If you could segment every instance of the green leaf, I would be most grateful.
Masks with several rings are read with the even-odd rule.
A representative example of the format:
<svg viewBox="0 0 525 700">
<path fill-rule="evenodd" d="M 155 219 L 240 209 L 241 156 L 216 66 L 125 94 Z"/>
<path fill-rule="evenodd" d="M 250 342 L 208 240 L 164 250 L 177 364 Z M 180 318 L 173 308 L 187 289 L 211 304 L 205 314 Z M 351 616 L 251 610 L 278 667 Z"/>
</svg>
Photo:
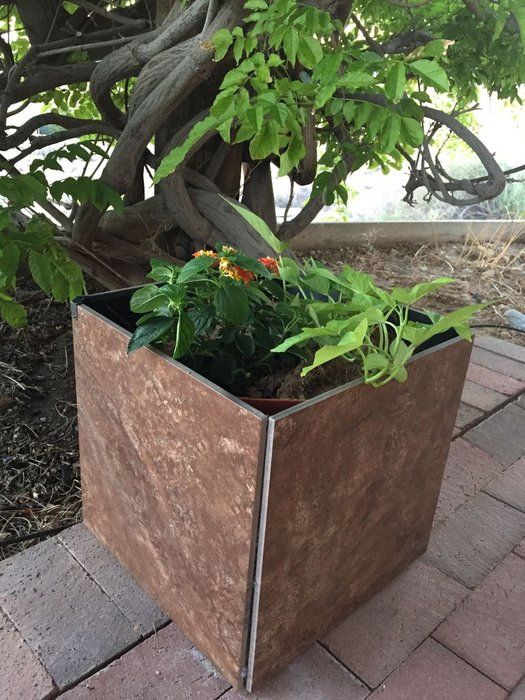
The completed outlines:
<svg viewBox="0 0 525 700">
<path fill-rule="evenodd" d="M 355 114 L 356 108 L 356 103 L 352 100 L 345 100 L 343 107 L 343 117 L 347 123 L 351 122 Z"/>
<path fill-rule="evenodd" d="M 344 344 L 332 345 L 326 345 L 320 348 L 316 353 L 312 364 L 304 368 L 301 372 L 301 376 L 304 376 L 317 367 L 336 358 L 346 354 L 360 347 L 363 343 L 368 326 L 368 321 L 364 319 L 355 330 L 348 333 L 344 336 L 346 342 Z"/>
<path fill-rule="evenodd" d="M 337 337 L 338 333 L 337 330 L 324 327 L 318 327 L 314 328 L 303 328 L 301 333 L 297 334 L 286 339 L 281 343 L 272 349 L 271 352 L 279 353 L 288 351 L 287 350 L 291 347 L 315 338 L 328 337 Z"/>
<path fill-rule="evenodd" d="M 34 280 L 41 289 L 47 293 L 51 293 L 53 285 L 53 271 L 49 259 L 44 255 L 33 250 L 29 252 L 28 259 L 28 263 L 29 269 Z"/>
<path fill-rule="evenodd" d="M 135 313 L 143 313 L 155 310 L 167 301 L 167 296 L 155 285 L 147 285 L 137 290 L 132 296 L 130 302 L 130 308 Z"/>
<path fill-rule="evenodd" d="M 382 140 L 381 142 L 385 153 L 391 153 L 394 149 L 400 137 L 401 125 L 401 118 L 397 113 L 392 113 L 386 122 L 382 132 Z"/>
<path fill-rule="evenodd" d="M 227 278 L 223 278 L 214 300 L 218 315 L 224 320 L 237 326 L 242 324 L 247 320 L 249 312 L 249 302 L 246 290 L 241 284 Z"/>
<path fill-rule="evenodd" d="M 228 257 L 233 263 L 246 270 L 250 271 L 263 278 L 271 279 L 272 275 L 266 267 L 261 262 L 242 253 L 238 252 L 233 254 L 228 255 Z"/>
<path fill-rule="evenodd" d="M 424 134 L 422 124 L 415 119 L 410 117 L 402 117 L 401 132 L 406 141 L 412 146 L 417 147 L 423 142 Z"/>
<path fill-rule="evenodd" d="M 339 53 L 325 54 L 320 61 L 315 67 L 312 76 L 312 80 L 316 80 L 323 84 L 336 79 L 343 57 L 341 52 L 337 52 Z M 334 90 L 335 88 L 335 82 L 334 84 Z"/>
<path fill-rule="evenodd" d="M 180 312 L 177 323 L 175 338 L 175 346 L 173 352 L 173 358 L 177 359 L 185 355 L 189 350 L 195 334 L 195 327 L 190 317 L 185 312 Z"/>
<path fill-rule="evenodd" d="M 211 42 L 215 49 L 215 55 L 214 60 L 219 61 L 223 59 L 232 44 L 233 40 L 232 34 L 229 30 L 225 28 L 221 28 L 212 36 Z"/>
<path fill-rule="evenodd" d="M 251 140 L 249 148 L 251 157 L 255 160 L 263 160 L 272 154 L 277 154 L 279 151 L 279 137 L 277 127 L 274 121 L 268 119 L 263 125 L 262 130 Z"/>
<path fill-rule="evenodd" d="M 521 43 L 524 48 L 525 46 L 525 7 L 522 2 L 517 2 L 519 1 L 515 0 L 510 3 L 510 9 L 518 25 L 521 39 Z"/>
<path fill-rule="evenodd" d="M 410 289 L 402 288 L 396 288 L 392 289 L 391 294 L 394 299 L 402 304 L 411 305 L 421 298 L 446 285 L 455 282 L 452 278 L 445 277 L 443 278 L 438 278 L 429 282 L 421 283 L 416 285 Z"/>
<path fill-rule="evenodd" d="M 211 131 L 216 129 L 218 125 L 216 118 L 210 115 L 195 125 L 191 130 L 183 144 L 174 149 L 167 155 L 163 159 L 153 178 L 153 183 L 156 184 L 174 172 L 179 165 L 183 162 L 190 149 L 206 134 Z"/>
<path fill-rule="evenodd" d="M 210 329 L 212 324 L 215 319 L 215 309 L 213 305 L 210 304 L 203 307 L 192 309 L 188 312 L 188 314 L 194 324 L 195 330 L 195 334 L 199 335 L 206 332 Z"/>
<path fill-rule="evenodd" d="M 247 0 L 244 5 L 245 9 L 254 10 L 264 10 L 268 9 L 268 4 L 263 0 Z"/>
<path fill-rule="evenodd" d="M 385 91 L 388 98 L 393 101 L 396 101 L 400 100 L 404 92 L 406 80 L 406 70 L 404 64 L 400 62 L 396 62 L 389 71 L 385 83 Z"/>
<path fill-rule="evenodd" d="M 121 212 L 124 207 L 121 197 L 117 191 L 100 180 L 94 180 L 86 176 L 80 176 L 78 177 L 69 177 L 63 180 L 54 182 L 50 187 L 50 192 L 54 198 L 60 201 L 63 195 L 67 195 L 77 202 L 82 203 L 91 202 L 101 211 L 112 205 L 116 211 Z"/>
<path fill-rule="evenodd" d="M 43 176 L 34 174 L 20 174 L 22 175 L 0 177 L 0 196 L 4 197 L 14 206 L 21 208 L 29 206 L 36 202 L 43 203 L 47 197 L 47 186 L 42 182 Z"/>
<path fill-rule="evenodd" d="M 283 48 L 286 56 L 292 66 L 295 66 L 299 47 L 299 33 L 295 28 L 291 28 L 285 35 L 283 41 Z"/>
<path fill-rule="evenodd" d="M 173 283 L 177 278 L 180 271 L 180 267 L 161 259 L 153 258 L 150 260 L 151 270 L 147 275 L 147 277 L 155 281 Z"/>
<path fill-rule="evenodd" d="M 51 291 L 54 299 L 59 302 L 66 302 L 69 298 L 69 281 L 60 269 L 56 269 L 53 273 Z"/>
<path fill-rule="evenodd" d="M 237 211 L 246 221 L 276 253 L 282 253 L 286 248 L 285 244 L 278 239 L 268 226 L 265 221 L 245 207 L 230 200 L 225 197 L 221 198 Z"/>
<path fill-rule="evenodd" d="M 0 314 L 8 325 L 17 328 L 21 328 L 27 325 L 27 316 L 26 311 L 22 305 L 10 299 L 6 299 L 0 298 Z"/>
<path fill-rule="evenodd" d="M 422 57 L 427 57 L 436 58 L 444 54 L 446 50 L 446 45 L 443 39 L 436 39 L 431 41 L 423 47 L 421 54 Z"/>
<path fill-rule="evenodd" d="M 173 324 L 174 319 L 169 317 L 154 317 L 141 325 L 136 329 L 128 345 L 127 352 L 130 353 L 157 340 L 168 331 Z"/>
<path fill-rule="evenodd" d="M 373 76 L 366 72 L 361 70 L 349 70 L 339 79 L 338 84 L 341 87 L 351 90 L 355 90 L 369 86 L 375 83 L 377 81 Z"/>
<path fill-rule="evenodd" d="M 372 352 L 365 356 L 364 367 L 367 372 L 380 370 L 388 366 L 389 362 L 388 357 L 384 355 L 377 352 Z"/>
<path fill-rule="evenodd" d="M 293 168 L 298 166 L 300 162 L 305 155 L 306 151 L 305 145 L 302 137 L 294 135 L 291 140 L 289 145 L 286 151 L 280 155 L 280 166 L 278 175 L 281 176 L 287 175 Z"/>
<path fill-rule="evenodd" d="M 17 272 L 20 260 L 20 248 L 14 243 L 9 241 L 0 248 L 0 271 L 8 280 L 12 280 L 15 276 Z"/>
<path fill-rule="evenodd" d="M 424 59 L 420 59 L 410 63 L 410 69 L 422 78 L 424 83 L 442 92 L 447 92 L 449 89 L 449 83 L 447 75 L 444 69 L 435 61 Z"/>
<path fill-rule="evenodd" d="M 184 283 L 198 275 L 211 267 L 217 262 L 215 258 L 207 255 L 202 255 L 191 260 L 182 267 L 177 279 L 178 284 Z"/>
<path fill-rule="evenodd" d="M 387 120 L 391 116 L 389 110 L 382 107 L 378 107 L 374 106 L 370 118 L 367 123 L 367 131 L 370 139 L 374 139 L 381 130 Z"/>
<path fill-rule="evenodd" d="M 303 35 L 299 39 L 299 46 L 297 54 L 301 64 L 308 69 L 314 69 L 323 57 L 323 48 L 317 39 L 311 36 Z"/>
<path fill-rule="evenodd" d="M 168 301 L 168 308 L 172 308 L 175 307 L 179 308 L 185 300 L 186 296 L 186 290 L 184 286 L 180 284 L 166 284 L 161 287 L 161 291 L 165 294 Z"/>
<path fill-rule="evenodd" d="M 430 327 L 422 341 L 423 342 L 436 335 L 447 331 L 453 328 L 463 331 L 465 327 L 474 314 L 490 305 L 491 302 L 486 302 L 478 304 L 463 307 L 443 316 L 439 319 Z"/>
</svg>

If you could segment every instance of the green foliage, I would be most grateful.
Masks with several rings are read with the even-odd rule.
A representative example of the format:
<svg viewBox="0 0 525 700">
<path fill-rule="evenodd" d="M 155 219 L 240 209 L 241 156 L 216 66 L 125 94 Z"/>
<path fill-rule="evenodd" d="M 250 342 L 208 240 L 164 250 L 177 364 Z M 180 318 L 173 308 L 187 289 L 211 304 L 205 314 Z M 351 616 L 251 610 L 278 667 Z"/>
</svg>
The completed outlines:
<svg viewBox="0 0 525 700">
<path fill-rule="evenodd" d="M 2 225 L 0 236 L 0 315 L 6 323 L 15 327 L 24 327 L 28 321 L 24 307 L 13 299 L 12 293 L 16 288 L 16 280 L 21 264 L 25 263 L 33 279 L 40 289 L 50 295 L 57 301 L 64 302 L 82 294 L 85 290 L 82 273 L 79 267 L 69 259 L 63 248 L 56 243 L 54 230 L 44 218 L 35 215 L 22 229 L 10 222 L 8 209 L 0 210 Z"/>
<path fill-rule="evenodd" d="M 240 390 L 253 377 L 284 365 L 292 365 L 289 357 L 281 358 L 271 354 L 271 350 L 294 321 L 293 313 L 279 304 L 284 292 L 264 263 L 247 256 L 229 246 L 217 245 L 217 253 L 202 250 L 182 268 L 157 259 L 152 260 L 152 269 L 148 276 L 155 282 L 136 291 L 131 300 L 131 311 L 141 315 L 128 349 L 131 352 L 150 343 L 158 344 L 176 359 L 183 358 L 186 364 L 229 389 Z M 277 262 L 263 260 L 276 269 Z"/>
<path fill-rule="evenodd" d="M 96 143 L 84 142 L 70 145 L 49 153 L 43 158 L 32 162 L 29 173 L 0 176 L 0 198 L 4 200 L 5 206 L 0 206 L 0 317 L 10 325 L 23 328 L 27 322 L 26 310 L 12 297 L 16 287 L 16 280 L 22 263 L 26 264 L 33 279 L 40 288 L 58 302 L 70 301 L 86 291 L 80 267 L 71 260 L 62 246 L 57 242 L 55 229 L 43 215 L 34 213 L 34 207 L 54 199 L 58 204 L 65 196 L 78 203 L 91 202 L 101 210 L 111 204 L 117 212 L 123 209 L 123 203 L 117 192 L 100 181 L 83 176 L 75 178 L 68 177 L 49 184 L 42 169 L 61 170 L 60 159 L 71 161 L 77 159 L 87 160 L 100 150 Z M 17 226 L 14 222 L 14 216 L 27 220 L 26 224 Z M 19 216 L 25 209 L 31 213 L 31 217 Z"/>
<path fill-rule="evenodd" d="M 235 203 L 225 198 L 222 198 L 232 206 L 259 235 L 276 253 L 283 253 L 286 248 L 285 244 L 277 238 L 266 223 L 258 216 L 245 207 Z"/>
<path fill-rule="evenodd" d="M 290 258 L 255 260 L 230 247 L 218 245 L 217 252 L 202 251 L 181 269 L 155 259 L 149 276 L 157 283 L 140 288 L 131 298 L 131 310 L 141 315 L 129 346 L 129 352 L 153 342 L 202 374 L 228 389 L 241 393 L 259 376 L 270 373 L 280 366 L 292 367 L 302 361 L 311 361 L 302 368 L 302 376 L 338 357 L 358 365 L 366 383 L 379 387 L 394 379 L 401 382 L 407 378 L 406 364 L 418 348 L 436 335 L 453 329 L 463 338 L 470 339 L 468 320 L 487 303 L 464 307 L 444 316 L 429 312 L 425 322 L 415 320 L 409 309 L 420 300 L 453 280 L 442 278 L 418 284 L 411 288 L 394 288 L 388 291 L 377 286 L 370 276 L 346 266 L 337 275 L 313 259 L 301 264 Z"/>
<path fill-rule="evenodd" d="M 208 116 L 193 128 L 185 142 L 165 157 L 156 175 L 157 182 L 180 166 L 194 144 L 206 133 L 216 130 L 227 143 L 246 143 L 253 160 L 275 159 L 279 164 L 279 175 L 287 175 L 297 168 L 305 154 L 304 130 L 310 116 L 314 114 L 317 140 L 322 153 L 312 195 L 322 194 L 326 204 L 347 196 L 341 184 L 349 173 L 367 164 L 380 166 L 384 172 L 400 166 L 403 155 L 421 146 L 424 136 L 422 103 L 430 101 L 429 91 L 448 93 L 461 104 L 474 98 L 479 85 L 498 92 L 502 97 L 518 98 L 517 86 L 525 79 L 525 0 L 505 0 L 499 3 L 487 2 L 482 21 L 459 0 L 440 0 L 407 10 L 382 0 L 363 0 L 352 7 L 364 26 L 372 28 L 373 40 L 377 45 L 414 28 L 431 33 L 428 42 L 409 53 L 385 53 L 373 51 L 353 19 L 345 23 L 332 19 L 328 13 L 295 0 L 247 0 L 244 26 L 219 30 L 212 39 L 216 62 L 232 55 L 236 66 L 227 72 Z M 362 97 L 363 90 L 387 99 L 383 106 L 371 103 Z"/>
<path fill-rule="evenodd" d="M 395 288 L 390 291 L 378 287 L 368 275 L 345 266 L 340 274 L 335 275 L 313 260 L 299 270 L 295 282 L 303 292 L 306 310 L 312 325 L 302 327 L 300 332 L 284 340 L 273 352 L 286 352 L 295 347 L 316 349 L 312 363 L 302 370 L 302 377 L 323 364 L 339 357 L 358 363 L 367 383 L 377 386 L 382 386 L 392 380 L 405 381 L 407 374 L 405 365 L 419 347 L 436 335 L 453 329 L 462 337 L 470 339 L 468 321 L 476 312 L 485 307 L 486 303 L 465 307 L 445 316 L 430 314 L 428 323 L 411 320 L 410 307 L 429 294 L 454 280 L 443 278 L 419 284 L 411 288 Z M 312 291 L 318 291 L 322 287 L 325 301 L 312 301 Z"/>
</svg>

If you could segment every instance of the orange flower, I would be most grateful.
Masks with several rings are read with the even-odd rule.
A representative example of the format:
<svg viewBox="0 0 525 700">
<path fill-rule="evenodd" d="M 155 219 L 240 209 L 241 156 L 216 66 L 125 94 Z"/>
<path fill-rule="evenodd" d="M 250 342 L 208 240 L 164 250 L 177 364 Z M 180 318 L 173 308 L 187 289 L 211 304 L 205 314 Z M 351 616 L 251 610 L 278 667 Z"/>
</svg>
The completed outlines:
<svg viewBox="0 0 525 700">
<path fill-rule="evenodd" d="M 231 278 L 237 281 L 242 281 L 247 286 L 255 277 L 254 273 L 244 269 L 234 264 L 226 258 L 221 258 L 219 262 L 219 269 L 222 274 Z"/>
<path fill-rule="evenodd" d="M 216 258 L 218 257 L 217 253 L 211 250 L 208 250 L 202 249 L 200 250 L 195 252 L 192 257 L 196 258 L 204 256 L 213 257 L 211 258 Z"/>
<path fill-rule="evenodd" d="M 259 262 L 265 266 L 271 273 L 277 275 L 279 272 L 278 263 L 276 259 L 271 257 L 259 257 Z"/>
<path fill-rule="evenodd" d="M 249 285 L 251 281 L 255 279 L 255 276 L 253 272 L 243 269 L 239 267 L 236 267 L 236 273 L 239 279 L 243 281 L 245 285 Z"/>
</svg>

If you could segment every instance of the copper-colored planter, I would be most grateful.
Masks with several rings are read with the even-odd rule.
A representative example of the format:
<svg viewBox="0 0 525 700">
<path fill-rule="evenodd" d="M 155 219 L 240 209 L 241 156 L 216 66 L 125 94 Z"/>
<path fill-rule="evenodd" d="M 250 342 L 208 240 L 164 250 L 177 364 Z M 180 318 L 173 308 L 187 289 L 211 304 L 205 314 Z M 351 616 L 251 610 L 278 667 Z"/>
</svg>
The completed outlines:
<svg viewBox="0 0 525 700">
<path fill-rule="evenodd" d="M 426 550 L 460 396 L 470 354 L 470 345 L 450 333 L 412 359 L 406 384 L 392 382 L 378 390 L 359 380 L 268 416 L 156 350 L 146 347 L 127 357 L 126 350 L 133 322 L 128 310 L 131 290 L 88 296 L 73 309 L 84 515 L 87 524 L 200 650 L 210 658 L 230 683 L 251 690 L 293 659 Z"/>
</svg>

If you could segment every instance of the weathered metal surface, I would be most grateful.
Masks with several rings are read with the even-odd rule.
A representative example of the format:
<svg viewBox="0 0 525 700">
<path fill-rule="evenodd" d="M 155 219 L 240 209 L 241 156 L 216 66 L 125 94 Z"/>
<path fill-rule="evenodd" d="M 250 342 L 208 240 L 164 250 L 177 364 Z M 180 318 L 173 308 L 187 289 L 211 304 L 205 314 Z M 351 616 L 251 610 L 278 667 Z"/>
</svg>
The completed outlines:
<svg viewBox="0 0 525 700">
<path fill-rule="evenodd" d="M 189 639 L 216 664 L 230 682 L 239 684 L 245 656 L 253 567 L 254 542 L 258 520 L 258 497 L 267 420 L 223 395 L 180 366 L 150 349 L 142 349 L 126 357 L 127 333 L 80 305 L 74 331 L 84 514 L 85 521 L 106 546 L 125 564 L 143 588 L 153 597 Z"/>
<path fill-rule="evenodd" d="M 258 687 L 263 679 L 279 670 L 395 576 L 426 549 L 471 348 L 467 342 L 457 340 L 436 351 L 427 352 L 410 363 L 407 383 L 392 382 L 379 390 L 362 384 L 270 419 L 265 471 L 254 609 L 251 638 L 248 686 Z"/>
</svg>

